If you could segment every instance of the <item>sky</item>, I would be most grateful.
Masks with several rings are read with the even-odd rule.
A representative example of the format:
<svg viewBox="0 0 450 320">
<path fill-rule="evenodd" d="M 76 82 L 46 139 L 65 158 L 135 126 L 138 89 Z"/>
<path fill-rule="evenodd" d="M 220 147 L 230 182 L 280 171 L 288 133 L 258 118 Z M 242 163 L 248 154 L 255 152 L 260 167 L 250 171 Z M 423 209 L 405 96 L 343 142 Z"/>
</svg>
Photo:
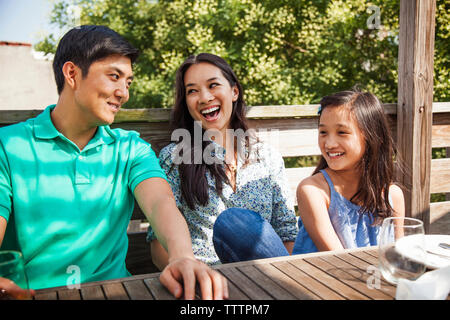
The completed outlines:
<svg viewBox="0 0 450 320">
<path fill-rule="evenodd" d="M 34 44 L 38 42 L 44 38 L 44 36 L 58 29 L 50 25 L 50 13 L 53 6 L 52 4 L 53 0 L 0 0 L 0 41 L 5 41 L 24 42 Z"/>
</svg>

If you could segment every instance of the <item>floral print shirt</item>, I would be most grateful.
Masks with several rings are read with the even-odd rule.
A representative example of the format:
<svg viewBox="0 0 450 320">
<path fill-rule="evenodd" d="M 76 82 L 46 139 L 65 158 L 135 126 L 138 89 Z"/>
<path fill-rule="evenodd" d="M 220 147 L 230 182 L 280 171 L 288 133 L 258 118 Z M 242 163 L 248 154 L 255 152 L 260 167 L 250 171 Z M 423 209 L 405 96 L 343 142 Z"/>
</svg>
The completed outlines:
<svg viewBox="0 0 450 320">
<path fill-rule="evenodd" d="M 221 264 L 216 254 L 213 243 L 213 226 L 216 219 L 224 210 L 233 207 L 245 208 L 257 212 L 270 223 L 282 241 L 295 241 L 298 231 L 292 194 L 285 175 L 284 162 L 280 154 L 268 145 L 259 142 L 252 146 L 252 150 L 257 150 L 257 160 L 244 165 L 244 160 L 238 157 L 236 176 L 236 192 L 228 183 L 224 183 L 221 196 L 216 191 L 214 179 L 207 170 L 206 174 L 209 187 L 209 202 L 206 206 L 196 205 L 195 210 L 190 209 L 182 198 L 180 183 L 180 178 L 177 165 L 173 166 L 176 149 L 176 143 L 170 144 L 161 150 L 159 157 L 161 167 L 165 171 L 176 201 L 177 206 L 185 218 L 191 235 L 193 251 L 196 258 L 209 265 Z M 211 142 L 216 145 L 212 155 L 218 157 L 223 161 L 226 150 L 216 143 Z M 147 241 L 157 238 L 150 226 L 148 230 Z"/>
</svg>

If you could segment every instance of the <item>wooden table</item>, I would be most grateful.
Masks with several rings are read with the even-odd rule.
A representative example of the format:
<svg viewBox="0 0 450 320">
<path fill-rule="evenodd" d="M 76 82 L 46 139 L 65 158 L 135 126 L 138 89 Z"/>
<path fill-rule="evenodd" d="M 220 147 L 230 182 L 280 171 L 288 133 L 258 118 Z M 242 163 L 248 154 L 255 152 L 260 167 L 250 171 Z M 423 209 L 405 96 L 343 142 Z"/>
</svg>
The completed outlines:
<svg viewBox="0 0 450 320">
<path fill-rule="evenodd" d="M 359 300 L 391 300 L 395 298 L 396 287 L 386 282 L 378 272 L 377 247 L 372 247 L 330 252 L 325 252 L 258 260 L 221 265 L 216 267 L 228 280 L 230 300 Z M 82 284 L 79 289 L 67 289 L 67 287 L 51 288 L 36 291 L 36 300 L 170 300 L 174 299 L 171 295 L 159 282 L 159 273 L 139 275 L 126 278 Z"/>
</svg>

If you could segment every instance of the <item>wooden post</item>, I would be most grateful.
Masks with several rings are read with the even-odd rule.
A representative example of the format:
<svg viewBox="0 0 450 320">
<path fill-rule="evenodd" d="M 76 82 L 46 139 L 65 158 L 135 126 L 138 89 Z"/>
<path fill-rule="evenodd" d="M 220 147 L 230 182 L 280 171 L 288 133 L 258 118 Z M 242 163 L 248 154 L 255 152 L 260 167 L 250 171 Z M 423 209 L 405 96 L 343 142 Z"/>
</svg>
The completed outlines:
<svg viewBox="0 0 450 320">
<path fill-rule="evenodd" d="M 450 147 L 447 147 L 446 150 L 446 158 L 450 158 Z M 450 199 L 450 193 L 446 193 L 445 200 L 449 201 Z"/>
<path fill-rule="evenodd" d="M 435 28 L 435 17 L 436 5 L 435 0 L 400 0 L 400 30 L 399 34 L 398 77 L 397 136 L 399 155 L 405 165 L 405 175 L 397 177 L 405 187 L 406 216 L 420 218 L 424 223 L 426 233 L 429 229 L 430 221 L 430 181 L 432 118 L 434 46 Z"/>
</svg>

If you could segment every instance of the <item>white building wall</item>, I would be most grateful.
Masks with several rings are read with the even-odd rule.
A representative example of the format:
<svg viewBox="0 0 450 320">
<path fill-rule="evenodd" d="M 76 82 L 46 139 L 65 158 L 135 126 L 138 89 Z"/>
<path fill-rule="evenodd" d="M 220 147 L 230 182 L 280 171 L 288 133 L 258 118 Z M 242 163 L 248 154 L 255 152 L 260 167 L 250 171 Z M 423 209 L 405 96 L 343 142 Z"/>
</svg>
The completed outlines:
<svg viewBox="0 0 450 320">
<path fill-rule="evenodd" d="M 19 45 L 10 45 L 0 44 L 0 110 L 39 109 L 43 109 L 50 104 L 56 103 L 58 98 L 57 90 L 53 74 L 52 65 L 52 61 L 36 59 L 33 55 L 31 46 Z"/>
</svg>

